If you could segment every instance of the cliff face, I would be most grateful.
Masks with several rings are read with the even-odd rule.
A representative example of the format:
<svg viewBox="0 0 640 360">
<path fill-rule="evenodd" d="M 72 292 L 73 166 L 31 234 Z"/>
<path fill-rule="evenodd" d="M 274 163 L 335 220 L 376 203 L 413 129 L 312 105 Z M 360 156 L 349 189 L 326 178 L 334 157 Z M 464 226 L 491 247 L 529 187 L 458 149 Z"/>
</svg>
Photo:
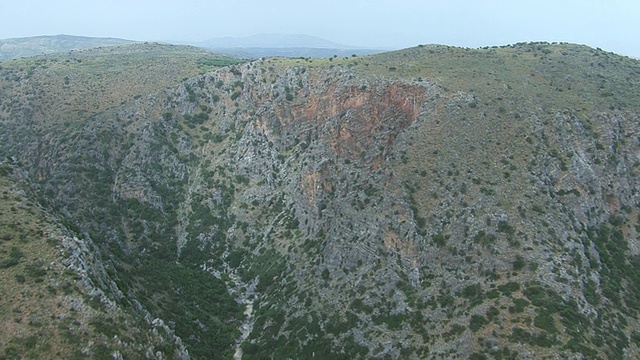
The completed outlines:
<svg viewBox="0 0 640 360">
<path fill-rule="evenodd" d="M 289 358 L 325 353 L 352 358 L 524 357 L 637 357 L 639 288 L 638 197 L 638 74 L 638 62 L 579 46 L 525 44 L 502 49 L 472 50 L 433 47 L 352 59 L 265 59 L 205 73 L 124 103 L 112 102 L 92 117 L 71 117 L 67 126 L 55 127 L 34 98 L 29 106 L 4 103 L 2 157 L 15 156 L 40 203 L 62 218 L 61 222 L 89 245 L 103 268 L 89 275 L 106 296 L 133 317 L 148 314 L 183 342 L 192 358 L 222 357 Z M 31 82 L 44 82 L 36 67 Z"/>
</svg>

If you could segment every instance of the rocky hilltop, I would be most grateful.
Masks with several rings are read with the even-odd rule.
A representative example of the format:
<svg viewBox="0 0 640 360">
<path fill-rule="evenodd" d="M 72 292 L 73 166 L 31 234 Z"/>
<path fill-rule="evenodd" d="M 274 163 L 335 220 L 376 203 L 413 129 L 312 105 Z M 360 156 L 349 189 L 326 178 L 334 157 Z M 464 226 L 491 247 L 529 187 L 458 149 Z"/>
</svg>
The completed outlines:
<svg viewBox="0 0 640 360">
<path fill-rule="evenodd" d="M 639 142 L 640 62 L 576 44 L 530 43 L 475 50 L 428 45 L 374 56 L 324 59 L 268 58 L 242 64 L 184 47 L 142 44 L 0 63 L 1 118 L 0 147 L 4 180 L 62 233 L 44 242 L 59 250 L 47 275 L 51 292 L 74 291 L 67 296 L 85 299 L 87 315 L 72 317 L 65 306 L 43 326 L 4 327 L 2 346 L 7 357 L 22 353 L 155 358 L 344 358 L 499 358 L 632 358 L 640 356 L 640 289 Z M 14 231 L 0 243 L 7 271 L 36 283 L 19 271 L 40 256 L 23 249 L 9 210 L 3 210 L 4 232 Z M 27 341 L 43 327 L 59 334 L 46 345 Z M 40 299 L 12 293 L 11 297 L 27 304 L 42 304 Z M 15 309 L 2 288 L 2 314 Z M 3 318 L 7 324 L 19 323 L 16 316 Z"/>
</svg>

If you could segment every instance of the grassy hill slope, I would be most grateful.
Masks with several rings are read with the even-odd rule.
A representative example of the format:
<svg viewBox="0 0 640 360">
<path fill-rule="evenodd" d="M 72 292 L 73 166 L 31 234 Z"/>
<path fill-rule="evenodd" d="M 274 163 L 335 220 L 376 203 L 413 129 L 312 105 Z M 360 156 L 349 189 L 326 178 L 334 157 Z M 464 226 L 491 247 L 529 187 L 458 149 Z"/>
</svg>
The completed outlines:
<svg viewBox="0 0 640 360">
<path fill-rule="evenodd" d="M 134 41 L 112 38 L 103 38 L 87 37 L 64 35 L 56 35 L 54 36 L 41 36 L 20 38 L 0 39 L 0 61 L 24 57 L 29 57 L 38 55 L 101 47 L 128 44 Z"/>
</svg>

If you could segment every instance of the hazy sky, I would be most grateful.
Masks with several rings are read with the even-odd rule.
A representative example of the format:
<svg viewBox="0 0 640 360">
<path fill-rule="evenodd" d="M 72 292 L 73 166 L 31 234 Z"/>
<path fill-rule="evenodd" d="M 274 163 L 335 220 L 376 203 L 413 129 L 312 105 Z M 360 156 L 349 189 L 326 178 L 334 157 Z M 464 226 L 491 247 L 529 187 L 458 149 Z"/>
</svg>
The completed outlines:
<svg viewBox="0 0 640 360">
<path fill-rule="evenodd" d="M 298 0 L 227 0 L 223 1 L 187 0 L 174 1 L 158 0 L 3 0 L 0 10 L 0 38 L 63 34 L 114 37 L 145 41 L 195 41 L 224 36 L 244 36 L 262 33 L 285 33 L 314 35 L 343 44 L 391 49 L 433 43 L 472 47 L 508 44 L 523 41 L 564 41 L 584 44 L 627 55 L 640 57 L 640 0 L 487 0 L 483 1 L 461 0 L 312 0 L 307 2 Z"/>
</svg>

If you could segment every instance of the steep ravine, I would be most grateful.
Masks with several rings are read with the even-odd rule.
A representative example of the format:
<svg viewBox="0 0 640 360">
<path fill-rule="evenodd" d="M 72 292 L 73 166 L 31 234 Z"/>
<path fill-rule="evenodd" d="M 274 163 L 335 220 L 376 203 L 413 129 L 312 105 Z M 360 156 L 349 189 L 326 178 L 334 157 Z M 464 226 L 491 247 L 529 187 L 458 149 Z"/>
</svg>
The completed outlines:
<svg viewBox="0 0 640 360">
<path fill-rule="evenodd" d="M 181 339 L 149 357 L 168 357 L 183 343 L 192 358 L 297 358 L 321 354 L 347 358 L 632 358 L 638 355 L 640 292 L 638 286 L 638 204 L 640 149 L 637 106 L 622 107 L 617 91 L 593 100 L 589 95 L 609 86 L 599 79 L 634 79 L 636 72 L 617 74 L 639 66 L 588 48 L 534 45 L 492 50 L 469 50 L 427 46 L 373 57 L 334 60 L 264 59 L 192 77 L 171 88 L 137 98 L 41 137 L 23 131 L 24 141 L 1 145 L 2 156 L 15 156 L 25 168 L 42 203 L 58 215 L 79 238 L 98 249 L 106 271 L 94 274 L 94 284 L 107 284 L 104 295 L 125 305 L 132 314 L 143 314 Z M 580 87 L 558 89 L 551 77 L 561 67 Z M 598 57 L 603 66 L 576 66 L 570 56 Z M 16 116 L 2 121 L 19 123 L 27 120 Z"/>
</svg>

